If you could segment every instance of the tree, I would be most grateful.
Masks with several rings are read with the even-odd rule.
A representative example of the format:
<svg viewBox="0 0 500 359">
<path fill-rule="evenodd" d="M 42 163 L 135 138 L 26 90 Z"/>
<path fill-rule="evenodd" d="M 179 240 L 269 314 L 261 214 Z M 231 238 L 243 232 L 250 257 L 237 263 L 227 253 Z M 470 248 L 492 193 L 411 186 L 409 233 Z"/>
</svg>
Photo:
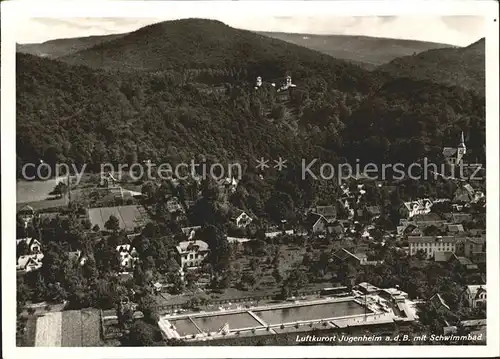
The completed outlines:
<svg viewBox="0 0 500 359">
<path fill-rule="evenodd" d="M 119 220 L 116 216 L 112 215 L 111 214 L 108 220 L 105 224 L 105 228 L 110 231 L 117 232 L 120 227 L 120 222 Z"/>
<path fill-rule="evenodd" d="M 208 245 L 210 250 L 209 260 L 215 270 L 219 271 L 226 270 L 229 265 L 229 258 L 230 250 L 228 241 L 224 234 L 221 230 L 214 226 L 209 226 L 204 228 L 200 234 L 200 238 L 205 241 Z"/>
<path fill-rule="evenodd" d="M 123 337 L 123 344 L 126 346 L 154 346 L 156 343 L 155 339 L 158 337 L 158 333 L 159 329 L 154 325 L 148 323 L 142 320 L 136 320 L 130 327 L 129 333 Z"/>
<path fill-rule="evenodd" d="M 154 183 L 150 181 L 144 183 L 141 189 L 141 193 L 148 199 L 151 199 L 155 197 L 156 189 Z"/>
</svg>

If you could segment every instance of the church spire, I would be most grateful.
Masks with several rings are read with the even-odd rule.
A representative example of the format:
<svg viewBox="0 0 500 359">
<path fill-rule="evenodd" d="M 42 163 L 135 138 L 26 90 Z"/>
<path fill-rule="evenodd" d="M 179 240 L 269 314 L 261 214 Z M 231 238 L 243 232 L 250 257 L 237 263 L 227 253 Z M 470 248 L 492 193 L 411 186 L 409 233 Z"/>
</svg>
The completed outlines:
<svg viewBox="0 0 500 359">
<path fill-rule="evenodd" d="M 462 130 L 461 135 L 461 137 L 459 146 L 460 148 L 464 148 L 466 147 L 465 145 L 464 134 Z"/>
</svg>

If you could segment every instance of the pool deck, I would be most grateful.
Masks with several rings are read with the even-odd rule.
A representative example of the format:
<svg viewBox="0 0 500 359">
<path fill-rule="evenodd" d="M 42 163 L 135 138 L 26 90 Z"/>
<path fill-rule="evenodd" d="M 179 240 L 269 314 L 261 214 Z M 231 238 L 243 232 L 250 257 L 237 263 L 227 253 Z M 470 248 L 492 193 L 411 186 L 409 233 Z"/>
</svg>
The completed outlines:
<svg viewBox="0 0 500 359">
<path fill-rule="evenodd" d="M 373 297 L 365 307 L 365 300 L 351 296 L 350 297 L 334 298 L 325 298 L 316 300 L 300 301 L 289 303 L 283 303 L 272 305 L 265 305 L 248 308 L 241 308 L 219 311 L 180 314 L 163 316 L 158 323 L 162 331 L 163 336 L 167 339 L 176 338 L 190 341 L 195 340 L 207 340 L 236 335 L 246 332 L 261 333 L 271 333 L 275 334 L 287 328 L 305 328 L 306 326 L 321 325 L 326 328 L 341 328 L 371 324 L 377 324 L 390 323 L 396 320 L 405 321 L 413 321 L 413 317 L 400 318 L 393 311 L 386 311 L 382 308 L 373 304 Z M 356 314 L 331 317 L 327 317 L 319 319 L 311 319 L 288 321 L 281 323 L 269 324 L 256 314 L 260 311 L 302 307 L 315 305 L 340 303 L 338 302 L 354 302 L 366 308 L 366 312 Z M 210 317 L 214 316 L 218 317 L 231 314 L 242 314 L 247 313 L 260 324 L 251 327 L 231 328 L 224 332 L 220 331 L 216 332 L 205 332 L 195 323 L 193 319 Z M 189 319 L 198 328 L 198 333 L 192 333 L 182 336 L 180 336 L 172 322 L 180 319 Z"/>
</svg>

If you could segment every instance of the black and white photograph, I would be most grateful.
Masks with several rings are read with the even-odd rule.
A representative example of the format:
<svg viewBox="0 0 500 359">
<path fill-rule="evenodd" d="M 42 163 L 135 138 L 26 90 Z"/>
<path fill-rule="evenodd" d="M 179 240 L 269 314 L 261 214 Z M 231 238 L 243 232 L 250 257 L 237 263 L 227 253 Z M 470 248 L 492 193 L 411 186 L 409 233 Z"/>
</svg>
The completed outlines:
<svg viewBox="0 0 500 359">
<path fill-rule="evenodd" d="M 2 280 L 4 344 L 8 342 L 10 358 L 36 355 L 88 357 L 273 357 L 499 355 L 498 300 L 499 283 L 498 178 L 498 2 L 492 1 L 403 2 L 385 1 L 274 1 L 199 1 L 166 2 L 146 1 L 54 2 L 2 1 Z"/>
</svg>

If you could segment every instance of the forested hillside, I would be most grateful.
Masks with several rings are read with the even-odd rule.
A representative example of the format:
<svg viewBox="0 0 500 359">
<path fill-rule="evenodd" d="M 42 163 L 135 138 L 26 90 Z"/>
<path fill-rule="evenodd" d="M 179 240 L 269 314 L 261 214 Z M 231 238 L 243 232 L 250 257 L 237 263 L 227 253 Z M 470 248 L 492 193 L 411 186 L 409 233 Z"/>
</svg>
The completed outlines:
<svg viewBox="0 0 500 359">
<path fill-rule="evenodd" d="M 259 32 L 263 35 L 282 40 L 324 53 L 336 58 L 350 61 L 368 69 L 372 69 L 389 62 L 398 57 L 411 55 L 432 49 L 453 47 L 451 45 L 420 41 L 399 39 L 382 38 L 363 36 L 341 35 L 326 35 L 304 34 L 272 32 Z"/>
<path fill-rule="evenodd" d="M 464 48 L 440 49 L 435 49 L 423 52 L 415 56 L 407 56 L 395 59 L 389 63 L 381 66 L 377 69 L 389 73 L 395 77 L 409 77 L 415 79 L 425 80 L 472 89 L 484 95 L 485 91 L 485 40 L 484 38 Z"/>
<path fill-rule="evenodd" d="M 121 33 L 116 35 L 94 36 L 75 38 L 59 39 L 47 41 L 39 44 L 35 43 L 29 44 L 16 44 L 16 51 L 18 52 L 51 58 L 56 58 L 78 52 L 108 41 L 121 37 Z"/>
<path fill-rule="evenodd" d="M 60 59 L 70 64 L 86 65 L 90 67 L 118 70 L 146 70 L 150 71 L 165 70 L 180 71 L 193 68 L 212 69 L 245 68 L 252 76 L 260 75 L 267 79 L 287 71 L 291 72 L 294 77 L 303 77 L 320 73 L 329 82 L 333 82 L 339 77 L 348 74 L 359 87 L 363 78 L 372 78 L 365 72 L 346 62 L 312 50 L 245 30 L 235 29 L 217 21 L 198 19 L 189 19 L 158 23 L 143 28 L 119 38 Z"/>
<path fill-rule="evenodd" d="M 485 107 L 483 94 L 459 87 L 395 76 L 391 73 L 369 72 L 359 67 L 304 48 L 245 31 L 232 29 L 222 23 L 204 20 L 185 20 L 152 25 L 102 45 L 103 57 L 95 47 L 64 60 L 85 63 L 91 66 L 104 65 L 105 69 L 95 69 L 24 54 L 17 56 L 17 148 L 18 164 L 43 160 L 50 164 L 65 161 L 98 165 L 103 162 L 167 161 L 171 163 L 205 157 L 222 162 L 237 162 L 254 165 L 255 158 L 273 158 L 286 154 L 292 178 L 301 158 L 333 162 L 348 161 L 400 162 L 409 163 L 425 156 L 439 158 L 442 146 L 456 146 L 461 131 L 465 132 L 469 153 L 479 160 L 484 160 Z M 258 91 L 253 88 L 256 75 L 278 82 L 287 74 L 292 74 L 296 88 L 287 102 L 277 99 L 275 89 L 266 85 Z M 102 58 L 106 63 L 94 62 Z M 152 71 L 139 71 L 138 67 Z"/>
</svg>

